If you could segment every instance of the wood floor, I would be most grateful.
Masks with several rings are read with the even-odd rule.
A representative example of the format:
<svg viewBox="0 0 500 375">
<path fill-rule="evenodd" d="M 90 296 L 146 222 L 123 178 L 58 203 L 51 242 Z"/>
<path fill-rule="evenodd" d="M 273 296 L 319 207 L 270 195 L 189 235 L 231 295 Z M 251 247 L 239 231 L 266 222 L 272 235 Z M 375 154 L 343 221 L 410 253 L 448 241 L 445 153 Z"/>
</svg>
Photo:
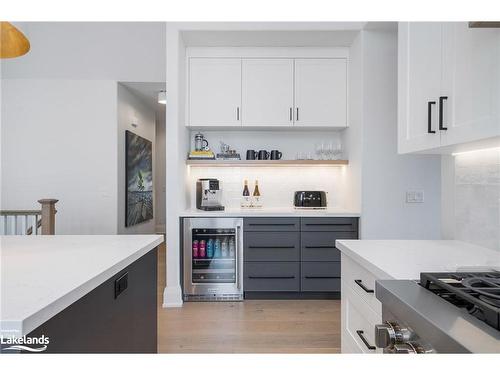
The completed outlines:
<svg viewBox="0 0 500 375">
<path fill-rule="evenodd" d="M 294 300 L 282 301 L 260 300 L 248 300 L 243 302 L 227 303 L 193 302 L 184 304 L 182 308 L 165 309 L 161 307 L 163 290 L 165 283 L 165 248 L 163 245 L 159 250 L 158 283 L 158 352 L 164 353 L 340 353 L 340 301 L 316 300 Z"/>
</svg>

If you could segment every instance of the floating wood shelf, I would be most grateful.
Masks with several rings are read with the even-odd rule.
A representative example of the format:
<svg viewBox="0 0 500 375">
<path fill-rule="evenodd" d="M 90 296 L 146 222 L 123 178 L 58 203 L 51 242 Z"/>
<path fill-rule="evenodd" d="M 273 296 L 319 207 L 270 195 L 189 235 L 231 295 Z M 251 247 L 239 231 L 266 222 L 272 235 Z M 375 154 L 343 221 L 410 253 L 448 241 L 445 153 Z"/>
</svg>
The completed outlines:
<svg viewBox="0 0 500 375">
<path fill-rule="evenodd" d="M 347 165 L 349 160 L 187 160 L 186 164 L 190 166 L 201 167 L 207 166 L 226 167 L 239 167 L 272 166 L 334 166 Z"/>
</svg>

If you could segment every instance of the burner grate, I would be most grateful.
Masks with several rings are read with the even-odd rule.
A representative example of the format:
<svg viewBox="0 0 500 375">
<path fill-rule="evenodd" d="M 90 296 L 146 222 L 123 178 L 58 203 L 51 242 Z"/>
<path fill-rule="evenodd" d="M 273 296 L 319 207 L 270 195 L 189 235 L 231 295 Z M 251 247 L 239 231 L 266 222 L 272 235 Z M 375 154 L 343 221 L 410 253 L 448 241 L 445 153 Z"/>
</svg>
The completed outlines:
<svg viewBox="0 0 500 375">
<path fill-rule="evenodd" d="M 427 289 L 449 302 L 460 308 L 466 309 L 469 313 L 500 331 L 500 272 L 455 272 L 453 273 L 421 273 L 420 284 Z"/>
</svg>

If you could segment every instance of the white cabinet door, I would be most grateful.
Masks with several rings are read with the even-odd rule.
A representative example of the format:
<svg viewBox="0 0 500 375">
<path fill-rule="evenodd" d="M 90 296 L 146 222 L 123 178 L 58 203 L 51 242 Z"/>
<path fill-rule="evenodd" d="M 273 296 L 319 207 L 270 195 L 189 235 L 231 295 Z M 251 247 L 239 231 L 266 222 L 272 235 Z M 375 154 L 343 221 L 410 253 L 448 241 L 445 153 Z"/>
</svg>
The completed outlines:
<svg viewBox="0 0 500 375">
<path fill-rule="evenodd" d="M 191 58 L 189 69 L 189 120 L 188 122 L 190 126 L 241 126 L 241 59 L 221 58 Z"/>
<path fill-rule="evenodd" d="M 500 29 L 469 28 L 467 22 L 454 23 L 443 23 L 443 77 L 442 96 L 448 98 L 445 100 L 441 99 L 443 110 L 443 126 L 448 129 L 442 132 L 442 146 L 457 144 L 500 135 Z"/>
<path fill-rule="evenodd" d="M 346 59 L 295 59 L 295 125 L 302 126 L 320 126 L 343 127 L 347 127 L 347 63 Z"/>
<path fill-rule="evenodd" d="M 242 122 L 243 126 L 291 126 L 293 122 L 292 114 L 293 108 L 293 59 L 243 59 L 242 64 Z"/>
<path fill-rule="evenodd" d="M 398 38 L 398 153 L 404 153 L 440 147 L 440 133 L 438 129 L 437 102 L 440 95 L 442 61 L 441 60 L 441 23 L 431 22 L 413 22 L 409 23 L 399 23 Z M 431 125 L 429 130 L 429 115 Z"/>
</svg>

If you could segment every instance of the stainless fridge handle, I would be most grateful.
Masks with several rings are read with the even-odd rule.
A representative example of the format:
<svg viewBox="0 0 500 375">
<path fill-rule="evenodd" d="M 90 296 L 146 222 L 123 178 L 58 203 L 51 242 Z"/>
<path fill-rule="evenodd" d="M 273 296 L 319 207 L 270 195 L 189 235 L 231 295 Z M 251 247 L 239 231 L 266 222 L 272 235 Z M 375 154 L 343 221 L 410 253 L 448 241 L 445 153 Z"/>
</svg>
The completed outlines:
<svg viewBox="0 0 500 375">
<path fill-rule="evenodd" d="M 243 245 L 242 226 L 238 224 L 236 227 L 237 233 L 237 247 L 236 251 L 237 267 L 237 287 L 238 291 L 242 291 L 242 274 L 243 252 Z"/>
</svg>

